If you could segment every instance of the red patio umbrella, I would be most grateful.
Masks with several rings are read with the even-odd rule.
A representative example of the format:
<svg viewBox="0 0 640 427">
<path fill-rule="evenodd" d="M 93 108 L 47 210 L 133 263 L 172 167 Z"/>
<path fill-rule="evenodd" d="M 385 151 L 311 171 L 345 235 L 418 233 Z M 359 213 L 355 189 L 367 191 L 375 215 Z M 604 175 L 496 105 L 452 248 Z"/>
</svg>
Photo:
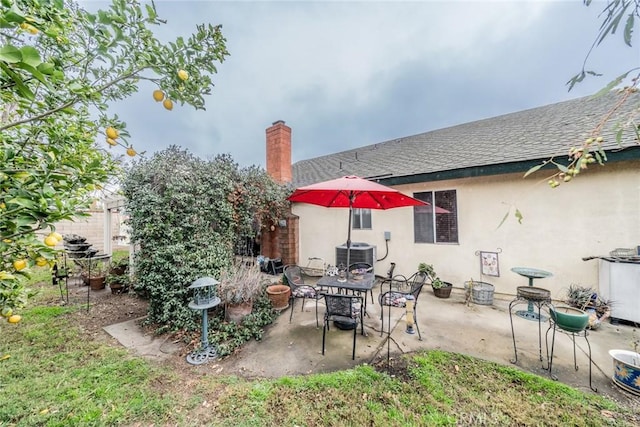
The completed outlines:
<svg viewBox="0 0 640 427">
<path fill-rule="evenodd" d="M 288 199 L 293 202 L 307 203 L 331 208 L 338 207 L 349 207 L 349 213 L 347 245 L 347 271 L 350 261 L 352 208 L 386 209 L 430 204 L 406 195 L 392 188 L 355 176 L 345 176 L 343 177 L 298 188 Z M 449 211 L 436 207 L 436 213 L 448 213 Z"/>
</svg>

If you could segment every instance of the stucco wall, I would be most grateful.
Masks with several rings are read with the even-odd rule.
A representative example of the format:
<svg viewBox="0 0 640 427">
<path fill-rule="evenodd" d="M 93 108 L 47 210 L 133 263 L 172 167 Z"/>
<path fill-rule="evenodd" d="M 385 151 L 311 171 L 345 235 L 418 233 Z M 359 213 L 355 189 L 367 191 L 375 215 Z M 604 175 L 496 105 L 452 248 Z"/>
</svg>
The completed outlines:
<svg viewBox="0 0 640 427">
<path fill-rule="evenodd" d="M 413 208 L 402 208 L 384 211 L 372 211 L 373 230 L 352 230 L 352 240 L 377 245 L 377 259 L 385 256 L 384 230 L 392 233 L 387 257 L 375 265 L 375 273 L 384 275 L 391 261 L 396 263 L 396 272 L 407 274 L 414 272 L 421 261 L 433 264 L 440 277 L 458 287 L 471 278 L 491 283 L 496 286 L 496 293 L 515 294 L 517 286 L 527 285 L 526 279 L 510 271 L 515 266 L 540 268 L 552 272 L 554 276 L 537 281 L 533 284 L 551 290 L 553 298 L 563 298 L 570 284 L 598 288 L 598 264 L 597 260 L 583 261 L 582 257 L 607 254 L 613 249 L 640 246 L 640 178 L 637 161 L 591 167 L 588 171 L 572 182 L 552 190 L 546 183 L 547 172 L 539 172 L 525 179 L 522 174 L 515 174 L 435 182 L 397 187 L 401 191 L 410 195 L 420 191 L 457 190 L 459 244 L 415 244 L 413 234 Z M 323 256 L 330 264 L 335 264 L 335 246 L 346 242 L 348 209 L 331 209 L 295 203 L 292 212 L 300 217 L 300 263 L 304 265 L 309 256 Z M 481 276 L 478 251 L 495 251 L 502 248 L 499 258 L 500 277 Z M 525 219 L 520 225 L 512 214 L 517 206 Z M 497 227 L 509 209 L 511 214 L 503 226 Z"/>
</svg>

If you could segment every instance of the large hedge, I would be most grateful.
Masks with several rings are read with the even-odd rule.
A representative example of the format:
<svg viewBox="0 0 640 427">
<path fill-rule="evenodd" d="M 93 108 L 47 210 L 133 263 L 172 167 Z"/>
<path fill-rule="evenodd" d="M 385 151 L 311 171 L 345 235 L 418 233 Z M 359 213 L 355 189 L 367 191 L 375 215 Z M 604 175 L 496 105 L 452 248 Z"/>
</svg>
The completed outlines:
<svg viewBox="0 0 640 427">
<path fill-rule="evenodd" d="M 148 322 L 161 325 L 160 330 L 196 329 L 199 325 L 197 314 L 188 308 L 188 287 L 193 280 L 203 276 L 219 277 L 220 272 L 232 265 L 234 244 L 240 236 L 251 236 L 282 216 L 288 208 L 287 196 L 290 188 L 275 183 L 264 171 L 257 167 L 241 168 L 227 155 L 220 155 L 209 161 L 202 160 L 177 147 L 173 146 L 147 159 L 139 159 L 129 169 L 123 183 L 132 241 L 137 247 L 134 260 L 135 281 L 134 290 L 150 299 Z"/>
</svg>

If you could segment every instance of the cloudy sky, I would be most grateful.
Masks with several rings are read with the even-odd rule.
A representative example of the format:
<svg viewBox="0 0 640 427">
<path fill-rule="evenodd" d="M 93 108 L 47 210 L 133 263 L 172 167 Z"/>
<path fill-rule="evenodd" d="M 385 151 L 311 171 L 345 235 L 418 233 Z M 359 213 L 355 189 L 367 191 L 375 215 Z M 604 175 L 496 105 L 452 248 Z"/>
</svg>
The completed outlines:
<svg viewBox="0 0 640 427">
<path fill-rule="evenodd" d="M 162 40 L 189 35 L 198 23 L 222 24 L 230 55 L 213 78 L 216 85 L 204 112 L 177 106 L 170 112 L 151 104 L 151 88 L 116 105 L 113 110 L 127 122 L 135 148 L 150 154 L 174 143 L 203 158 L 227 152 L 241 165 L 265 165 L 265 129 L 277 120 L 284 120 L 293 130 L 293 162 L 366 145 L 592 94 L 626 70 L 640 65 L 640 50 L 623 45 L 620 34 L 604 42 L 590 57 L 586 68 L 603 73 L 604 77 L 588 79 L 568 93 L 566 83 L 580 68 L 601 24 L 598 16 L 606 3 L 595 1 L 587 8 L 581 0 L 551 1 L 313 1 L 156 1 L 157 11 L 169 23 L 159 29 Z M 91 10 L 102 2 L 91 1 Z"/>
</svg>

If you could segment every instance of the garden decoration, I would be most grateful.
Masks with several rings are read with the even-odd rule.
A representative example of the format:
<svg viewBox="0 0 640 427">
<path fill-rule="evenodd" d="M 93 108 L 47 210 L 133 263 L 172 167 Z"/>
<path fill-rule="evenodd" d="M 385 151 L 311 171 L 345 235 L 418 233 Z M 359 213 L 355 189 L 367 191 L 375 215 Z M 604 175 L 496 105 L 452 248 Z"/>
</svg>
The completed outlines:
<svg viewBox="0 0 640 427">
<path fill-rule="evenodd" d="M 614 370 L 613 377 L 613 382 L 622 389 L 638 396 L 640 396 L 640 352 L 627 350 L 613 349 L 609 351 L 609 353 L 613 360 L 613 366 Z"/>
<path fill-rule="evenodd" d="M 219 283 L 216 279 L 209 277 L 202 277 L 193 282 L 188 288 L 193 291 L 192 301 L 189 302 L 189 308 L 193 310 L 202 310 L 202 326 L 201 343 L 200 348 L 189 354 L 186 357 L 187 362 L 194 365 L 205 364 L 208 360 L 217 358 L 217 352 L 214 346 L 211 346 L 208 341 L 208 309 L 215 307 L 221 302 L 220 298 L 216 296 L 216 287 Z"/>
<path fill-rule="evenodd" d="M 517 289 L 517 296 L 509 305 L 509 313 L 514 350 L 514 359 L 510 360 L 513 364 L 517 363 L 518 356 L 517 351 L 513 321 L 513 309 L 516 305 L 521 304 L 535 305 L 538 309 L 537 317 L 538 323 L 539 353 L 539 360 L 542 361 L 541 340 L 541 325 L 543 316 L 540 313 L 541 307 L 551 303 L 551 298 L 550 291 L 545 289 L 531 286 L 519 286 Z"/>
<path fill-rule="evenodd" d="M 546 278 L 552 276 L 553 274 L 547 271 L 542 270 L 533 268 L 519 267 L 515 267 L 510 270 L 524 277 L 528 278 L 528 285 L 532 287 L 533 285 L 533 280 L 536 279 Z M 522 310 L 522 311 L 515 312 L 517 316 L 524 318 L 528 320 L 539 320 L 540 313 L 535 313 L 533 309 L 533 302 L 530 302 L 526 311 Z M 545 321 L 546 317 L 541 320 Z"/>
</svg>

